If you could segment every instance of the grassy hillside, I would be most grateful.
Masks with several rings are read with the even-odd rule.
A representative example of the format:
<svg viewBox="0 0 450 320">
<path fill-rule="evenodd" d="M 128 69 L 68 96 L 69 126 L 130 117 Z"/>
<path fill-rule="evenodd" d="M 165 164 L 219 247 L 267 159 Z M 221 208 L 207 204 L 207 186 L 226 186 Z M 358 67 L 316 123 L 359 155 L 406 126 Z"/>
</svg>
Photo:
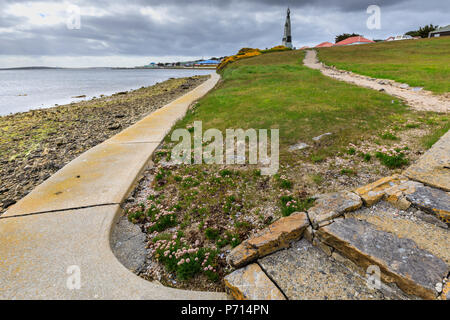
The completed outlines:
<svg viewBox="0 0 450 320">
<path fill-rule="evenodd" d="M 329 65 L 334 65 L 338 68 L 373 77 L 380 78 L 390 79 L 409 84 L 411 86 L 420 86 L 435 93 L 440 94 L 450 92 L 450 37 L 405 41 L 398 41 L 378 43 L 365 45 L 324 48 L 319 49 L 319 59 Z"/>
<path fill-rule="evenodd" d="M 325 77 L 318 71 L 303 66 L 304 53 L 299 51 L 268 54 L 240 61 L 229 66 L 223 73 L 223 84 L 199 103 L 195 113 L 191 113 L 179 124 L 184 127 L 196 120 L 202 120 L 204 129 L 217 128 L 223 131 L 227 128 L 279 128 L 282 148 L 286 148 L 299 141 L 310 141 L 314 137 L 331 131 L 335 135 L 330 137 L 327 143 L 317 148 L 316 153 L 326 156 L 345 149 L 349 143 L 356 143 L 383 132 L 390 126 L 399 125 L 399 119 L 404 122 L 417 118 L 419 114 L 427 117 L 426 113 L 411 112 L 401 101 L 383 93 L 351 85 Z"/>
</svg>

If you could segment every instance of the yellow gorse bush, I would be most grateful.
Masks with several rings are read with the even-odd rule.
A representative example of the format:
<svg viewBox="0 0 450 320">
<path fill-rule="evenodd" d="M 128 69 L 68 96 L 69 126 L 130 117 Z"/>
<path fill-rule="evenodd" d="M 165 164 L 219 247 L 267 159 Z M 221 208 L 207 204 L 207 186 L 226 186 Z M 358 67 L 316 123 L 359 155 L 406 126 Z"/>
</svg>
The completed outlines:
<svg viewBox="0 0 450 320">
<path fill-rule="evenodd" d="M 242 48 L 238 53 L 238 54 L 225 58 L 217 68 L 218 70 L 222 70 L 224 68 L 229 64 L 241 59 L 257 56 L 262 54 L 261 53 L 259 49 L 247 48 Z"/>
<path fill-rule="evenodd" d="M 230 56 L 225 58 L 217 68 L 219 71 L 223 69 L 229 64 L 241 59 L 243 59 L 257 56 L 263 54 L 273 52 L 284 51 L 293 50 L 284 46 L 280 45 L 267 50 L 263 50 L 252 48 L 242 48 L 236 55 Z"/>
</svg>

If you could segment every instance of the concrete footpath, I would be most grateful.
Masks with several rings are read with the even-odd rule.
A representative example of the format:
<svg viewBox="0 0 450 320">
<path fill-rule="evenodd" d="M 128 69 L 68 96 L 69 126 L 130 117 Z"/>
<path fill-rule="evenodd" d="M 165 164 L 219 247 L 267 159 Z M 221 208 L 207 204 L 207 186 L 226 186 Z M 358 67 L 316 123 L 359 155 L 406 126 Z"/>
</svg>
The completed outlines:
<svg viewBox="0 0 450 320">
<path fill-rule="evenodd" d="M 86 152 L 59 171 L 11 208 L 0 219 L 0 299 L 206 299 L 226 299 L 226 295 L 222 293 L 193 292 L 173 289 L 143 280 L 125 268 L 116 258 L 111 250 L 110 241 L 112 228 L 120 216 L 120 204 L 134 187 L 142 171 L 147 165 L 153 153 L 177 120 L 184 116 L 190 104 L 202 97 L 214 87 L 221 77 L 214 73 L 210 79 L 192 91 L 162 108 L 110 139 Z M 77 288 L 79 279 L 82 287 Z"/>
</svg>

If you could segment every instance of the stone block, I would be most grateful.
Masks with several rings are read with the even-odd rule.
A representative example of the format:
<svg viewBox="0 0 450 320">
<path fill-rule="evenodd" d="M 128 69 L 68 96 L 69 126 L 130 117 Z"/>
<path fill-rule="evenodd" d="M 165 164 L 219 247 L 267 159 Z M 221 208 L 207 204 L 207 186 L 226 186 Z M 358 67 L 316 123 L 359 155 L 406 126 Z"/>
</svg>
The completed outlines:
<svg viewBox="0 0 450 320">
<path fill-rule="evenodd" d="M 429 213 L 436 215 L 438 218 L 447 223 L 450 223 L 450 196 L 447 192 L 437 189 L 423 186 L 419 188 L 413 193 L 406 196 L 407 200 L 411 202 L 415 206 Z"/>
<path fill-rule="evenodd" d="M 228 292 L 234 299 L 239 300 L 287 300 L 283 294 L 277 287 L 267 276 L 258 264 L 251 264 L 244 268 L 238 270 L 225 277 L 224 281 Z"/>
<path fill-rule="evenodd" d="M 389 283 L 394 283 L 407 294 L 414 295 L 426 299 L 435 299 L 438 294 L 435 288 L 436 283 L 440 282 L 448 273 L 449 267 L 443 260 L 426 251 L 419 248 L 415 242 L 409 239 L 400 238 L 391 233 L 380 230 L 370 223 L 350 218 L 337 220 L 332 224 L 321 229 L 316 233 L 317 237 L 360 266 L 365 269 L 372 265 L 380 266 L 382 281 Z"/>
<path fill-rule="evenodd" d="M 393 187 L 399 183 L 400 179 L 398 175 L 394 175 L 392 176 L 383 178 L 375 182 L 355 190 L 355 193 L 359 195 L 363 200 L 365 205 L 370 207 L 371 206 L 382 200 L 385 194 L 385 190 Z"/>
<path fill-rule="evenodd" d="M 307 212 L 310 218 L 314 228 L 317 229 L 327 224 L 326 222 L 330 221 L 343 215 L 344 213 L 358 210 L 362 205 L 362 201 L 360 197 L 356 194 L 352 192 L 346 191 L 341 191 L 341 192 L 326 194 L 318 196 L 316 200 L 315 205 Z"/>
<path fill-rule="evenodd" d="M 262 231 L 256 236 L 245 241 L 237 247 L 228 255 L 227 260 L 229 264 L 235 267 L 241 267 L 257 259 L 258 258 L 288 247 L 293 240 L 298 240 L 302 237 L 305 230 L 309 225 L 309 221 L 306 213 L 296 213 L 290 216 L 280 219 Z"/>
</svg>

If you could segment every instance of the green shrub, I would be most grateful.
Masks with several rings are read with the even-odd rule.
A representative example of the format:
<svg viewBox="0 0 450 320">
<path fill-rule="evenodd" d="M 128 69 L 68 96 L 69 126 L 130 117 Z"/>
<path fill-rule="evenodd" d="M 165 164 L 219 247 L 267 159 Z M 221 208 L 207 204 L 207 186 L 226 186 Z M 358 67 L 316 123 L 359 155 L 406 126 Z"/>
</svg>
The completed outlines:
<svg viewBox="0 0 450 320">
<path fill-rule="evenodd" d="M 231 245 L 232 249 L 236 247 L 242 242 L 238 234 L 232 234 L 231 232 L 227 231 L 223 237 L 220 237 L 216 244 L 218 248 L 222 248 L 228 245 Z"/>
<path fill-rule="evenodd" d="M 151 219 L 155 219 L 156 215 L 160 213 L 160 211 L 153 203 L 147 211 L 147 216 L 151 218 Z"/>
<path fill-rule="evenodd" d="M 252 228 L 252 224 L 246 221 L 238 221 L 236 222 L 235 222 L 234 226 L 236 227 L 234 228 L 245 230 L 251 230 Z"/>
<path fill-rule="evenodd" d="M 159 232 L 166 230 L 169 228 L 174 227 L 177 225 L 177 221 L 175 213 L 167 213 L 167 212 L 163 214 L 159 213 L 152 217 L 151 220 L 150 226 L 148 229 L 149 233 L 152 233 L 156 231 Z"/>
<path fill-rule="evenodd" d="M 400 140 L 399 138 L 391 133 L 388 132 L 381 135 L 381 137 L 382 139 L 387 140 Z"/>
<path fill-rule="evenodd" d="M 342 169 L 341 172 L 342 175 L 352 176 L 356 175 L 356 172 L 352 169 Z"/>
<path fill-rule="evenodd" d="M 234 206 L 236 201 L 236 197 L 232 195 L 227 197 L 224 206 L 224 213 L 229 214 L 232 212 Z"/>
<path fill-rule="evenodd" d="M 290 181 L 286 179 L 280 179 L 279 182 L 280 187 L 283 189 L 291 189 L 293 185 L 294 184 Z"/>
<path fill-rule="evenodd" d="M 202 273 L 206 275 L 211 280 L 215 281 L 219 278 L 216 269 L 217 265 L 215 261 L 217 256 L 217 251 L 204 248 L 195 248 L 191 246 L 179 235 L 168 240 L 166 236 L 154 239 L 152 246 L 155 258 L 164 265 L 169 272 L 175 272 L 177 276 L 180 280 L 189 280 L 197 274 Z"/>
<path fill-rule="evenodd" d="M 220 232 L 219 230 L 211 228 L 207 228 L 205 231 L 205 235 L 208 240 L 214 240 L 218 239 Z"/>
<path fill-rule="evenodd" d="M 307 210 L 312 207 L 315 201 L 316 200 L 312 198 L 302 199 L 295 198 L 291 196 L 283 196 L 280 198 L 281 206 L 281 214 L 285 217 L 290 216 L 292 213 L 297 212 L 303 212 Z"/>
<path fill-rule="evenodd" d="M 382 164 L 391 169 L 400 168 L 408 164 L 410 162 L 409 161 L 403 153 L 398 153 L 395 155 L 389 155 L 381 152 L 377 152 L 376 154 L 376 158 L 378 158 Z"/>
<path fill-rule="evenodd" d="M 355 155 L 356 153 L 356 149 L 354 148 L 350 148 L 349 150 L 348 148 L 347 154 L 351 155 Z"/>
<path fill-rule="evenodd" d="M 156 175 L 155 174 L 155 178 L 157 181 L 161 181 L 163 180 L 168 176 L 170 175 L 170 171 L 166 170 L 162 168 L 160 168 L 160 169 Z"/>
<path fill-rule="evenodd" d="M 183 188 L 188 189 L 200 185 L 200 182 L 191 177 L 186 177 L 181 184 Z"/>
<path fill-rule="evenodd" d="M 145 215 L 143 211 L 141 210 L 138 211 L 130 213 L 127 213 L 129 221 L 136 224 L 136 223 L 141 222 L 145 219 Z"/>
<path fill-rule="evenodd" d="M 234 173 L 232 171 L 227 169 L 224 169 L 219 172 L 222 177 L 225 177 L 230 176 Z"/>
<path fill-rule="evenodd" d="M 324 156 L 315 154 L 316 155 L 311 155 L 311 161 L 314 163 L 319 163 L 323 161 L 324 161 L 325 157 L 324 159 Z"/>
</svg>

